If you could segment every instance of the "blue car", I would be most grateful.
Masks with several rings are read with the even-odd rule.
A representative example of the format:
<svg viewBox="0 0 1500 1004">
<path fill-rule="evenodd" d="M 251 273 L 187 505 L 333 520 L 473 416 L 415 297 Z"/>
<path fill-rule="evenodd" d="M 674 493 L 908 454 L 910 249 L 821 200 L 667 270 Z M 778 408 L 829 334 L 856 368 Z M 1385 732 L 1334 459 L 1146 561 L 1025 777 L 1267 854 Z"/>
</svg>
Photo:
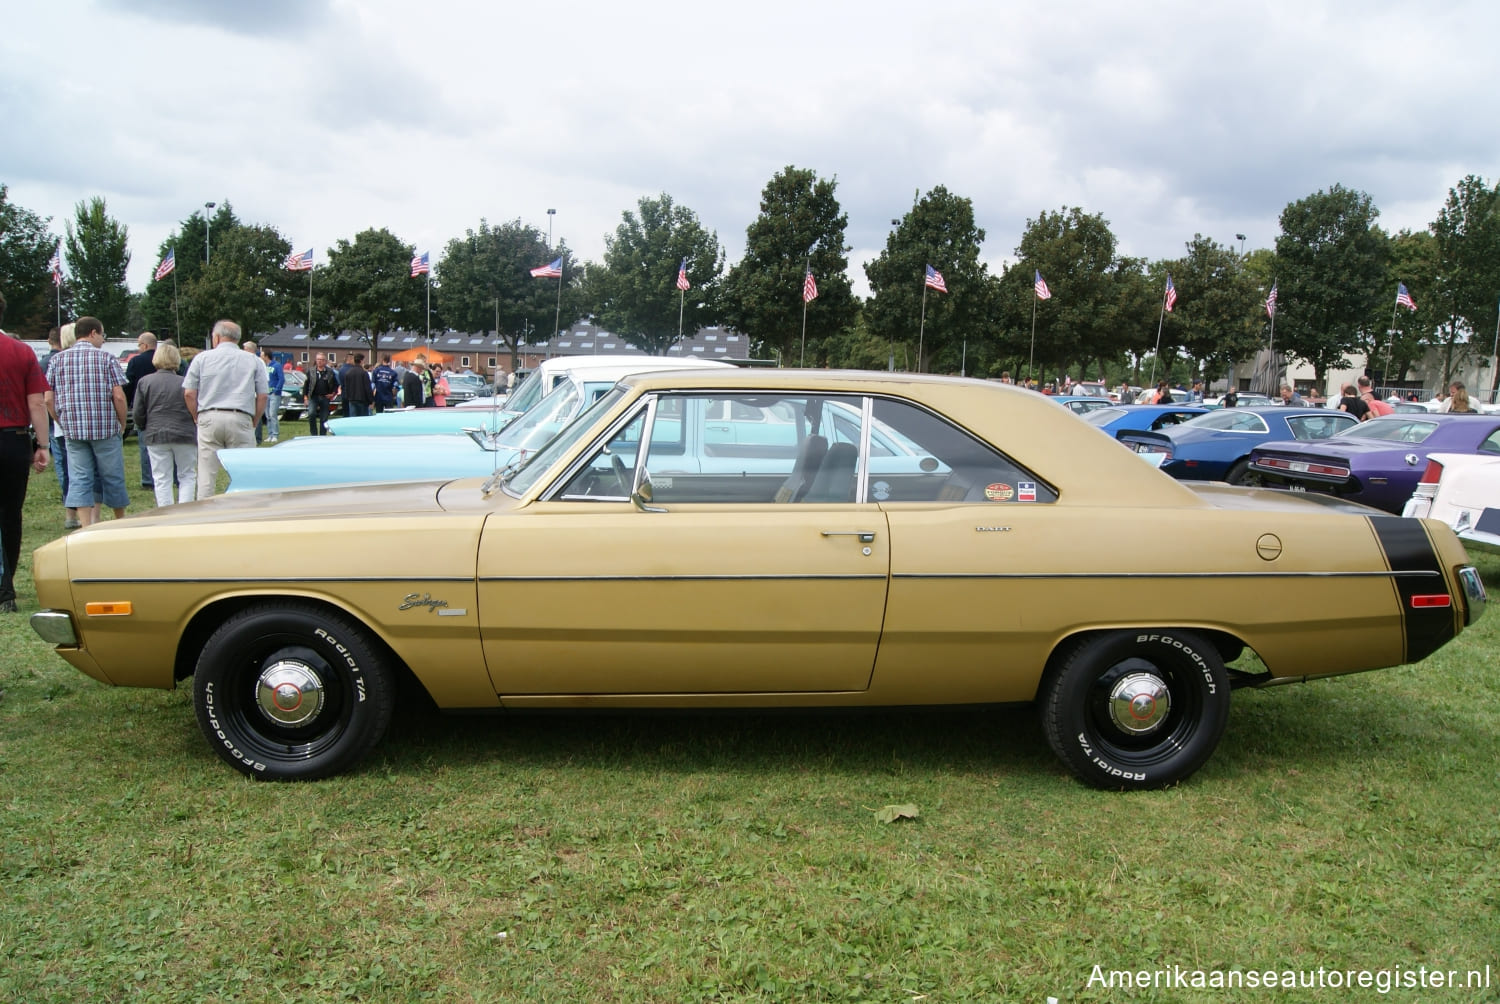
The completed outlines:
<svg viewBox="0 0 1500 1004">
<path fill-rule="evenodd" d="M 1358 424 L 1357 418 L 1342 411 L 1269 405 L 1269 407 L 1217 409 L 1164 431 L 1124 431 L 1115 437 L 1140 454 L 1162 453 L 1160 469 L 1180 480 L 1225 481 L 1231 484 L 1244 484 L 1250 475 L 1249 457 L 1252 450 L 1267 443 L 1291 440 L 1304 441 L 1326 439 Z"/>
<path fill-rule="evenodd" d="M 1123 431 L 1154 431 L 1178 425 L 1195 417 L 1206 413 L 1211 409 L 1197 404 L 1168 404 L 1164 405 L 1115 405 L 1090 411 L 1083 416 L 1085 421 L 1100 428 L 1111 436 Z"/>
</svg>

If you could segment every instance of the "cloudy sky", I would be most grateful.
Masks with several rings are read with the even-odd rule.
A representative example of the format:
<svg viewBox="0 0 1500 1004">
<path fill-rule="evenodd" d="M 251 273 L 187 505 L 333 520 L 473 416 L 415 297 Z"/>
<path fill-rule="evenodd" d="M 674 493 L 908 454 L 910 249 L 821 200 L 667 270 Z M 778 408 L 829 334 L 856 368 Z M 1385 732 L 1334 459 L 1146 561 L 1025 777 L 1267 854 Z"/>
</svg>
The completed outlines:
<svg viewBox="0 0 1500 1004">
<path fill-rule="evenodd" d="M 605 238 L 640 197 L 665 192 L 694 211 L 736 261 L 766 181 L 789 164 L 833 178 L 849 221 L 851 279 L 864 292 L 864 271 L 916 194 L 940 184 L 973 201 L 991 268 L 998 271 L 1038 212 L 1076 205 L 1109 220 L 1125 254 L 1176 257 L 1194 234 L 1270 247 L 1285 204 L 1338 182 L 1370 193 L 1388 230 L 1426 227 L 1460 177 L 1500 174 L 1500 117 L 1493 40 L 1500 36 L 1500 4 L 1345 2 L 976 3 L 794 2 L 655 4 L 585 0 L 556 4 L 455 0 L 52 0 L 12 9 L 0 34 L 1 177 L 14 201 L 62 225 L 78 201 L 100 194 L 131 233 L 130 286 L 144 288 L 160 241 L 206 201 L 231 202 L 243 221 L 274 225 L 297 247 L 324 248 L 373 225 L 434 253 L 483 218 L 548 226 L 584 258 L 599 259 Z"/>
</svg>

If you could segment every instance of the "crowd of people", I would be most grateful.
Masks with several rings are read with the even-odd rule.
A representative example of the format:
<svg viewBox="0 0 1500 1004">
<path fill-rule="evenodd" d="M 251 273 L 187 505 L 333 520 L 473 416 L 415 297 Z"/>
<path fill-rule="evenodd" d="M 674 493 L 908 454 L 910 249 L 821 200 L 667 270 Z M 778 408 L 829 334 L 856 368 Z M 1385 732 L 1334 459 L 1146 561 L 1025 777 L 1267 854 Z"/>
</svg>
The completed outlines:
<svg viewBox="0 0 1500 1004">
<path fill-rule="evenodd" d="M 15 612 L 14 573 L 19 563 L 23 507 L 31 473 L 54 467 L 63 501 L 66 531 L 97 523 L 107 511 L 121 519 L 129 503 L 124 440 L 132 422 L 138 438 L 139 486 L 151 491 L 159 508 L 214 496 L 219 472 L 218 450 L 279 441 L 281 404 L 288 391 L 286 368 L 270 352 L 243 338 L 239 324 L 227 319 L 214 324 L 210 347 L 186 361 L 179 347 L 146 331 L 137 338 L 136 352 L 124 363 L 105 348 L 105 329 L 100 319 L 86 316 L 49 332 L 49 351 L 41 358 L 27 345 L 0 332 L 0 564 L 0 612 Z M 444 364 L 429 366 L 425 355 L 417 355 L 408 367 L 396 364 L 387 352 L 376 366 L 366 366 L 364 353 L 353 353 L 343 366 L 333 369 L 324 353 L 317 353 L 303 383 L 310 434 L 325 435 L 335 406 L 351 417 L 401 407 L 444 407 L 450 390 Z M 0 295 L 0 324 L 4 321 L 5 299 Z"/>
</svg>

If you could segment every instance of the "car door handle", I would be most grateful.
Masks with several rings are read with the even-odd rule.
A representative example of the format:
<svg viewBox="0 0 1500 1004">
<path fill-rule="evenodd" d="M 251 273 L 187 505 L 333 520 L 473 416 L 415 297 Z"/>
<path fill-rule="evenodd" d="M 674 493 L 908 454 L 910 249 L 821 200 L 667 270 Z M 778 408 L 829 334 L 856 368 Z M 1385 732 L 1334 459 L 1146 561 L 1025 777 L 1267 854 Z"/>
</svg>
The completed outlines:
<svg viewBox="0 0 1500 1004">
<path fill-rule="evenodd" d="M 875 539 L 876 534 L 875 531 L 865 530 L 841 530 L 835 531 L 827 530 L 823 530 L 819 532 L 823 537 L 842 536 L 856 536 L 861 543 L 872 543 Z"/>
</svg>

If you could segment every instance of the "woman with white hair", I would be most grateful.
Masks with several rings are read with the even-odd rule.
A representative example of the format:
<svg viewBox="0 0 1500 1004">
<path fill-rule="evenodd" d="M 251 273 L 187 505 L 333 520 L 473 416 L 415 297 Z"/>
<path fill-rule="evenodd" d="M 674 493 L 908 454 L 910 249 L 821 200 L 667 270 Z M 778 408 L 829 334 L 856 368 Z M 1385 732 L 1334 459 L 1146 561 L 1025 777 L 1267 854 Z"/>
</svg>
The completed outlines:
<svg viewBox="0 0 1500 1004">
<path fill-rule="evenodd" d="M 155 372 L 141 379 L 137 385 L 133 408 L 135 427 L 148 452 L 156 504 L 160 507 L 172 506 L 174 473 L 177 486 L 177 503 L 195 501 L 197 474 L 197 431 L 184 399 L 180 352 L 173 342 L 163 341 L 158 344 L 152 357 Z"/>
</svg>

